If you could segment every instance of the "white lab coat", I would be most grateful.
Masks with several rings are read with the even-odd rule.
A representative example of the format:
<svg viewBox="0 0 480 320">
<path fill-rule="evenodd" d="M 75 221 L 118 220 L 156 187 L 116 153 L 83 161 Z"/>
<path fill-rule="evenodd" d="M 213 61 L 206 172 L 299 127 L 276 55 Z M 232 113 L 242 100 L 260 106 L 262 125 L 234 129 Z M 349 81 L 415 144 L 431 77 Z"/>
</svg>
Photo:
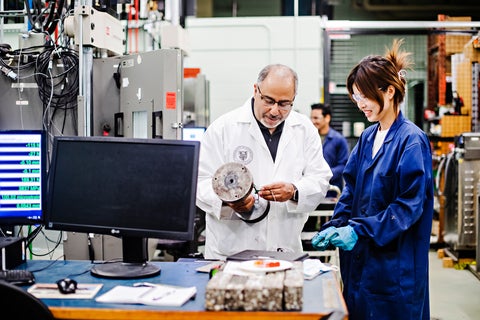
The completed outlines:
<svg viewBox="0 0 480 320">
<path fill-rule="evenodd" d="M 308 117 L 292 110 L 286 120 L 279 143 L 275 163 L 272 158 L 266 143 L 252 112 L 251 98 L 243 106 L 221 116 L 208 127 L 201 143 L 196 205 L 206 212 L 206 232 L 205 259 L 224 259 L 228 256 L 246 249 L 273 250 L 281 248 L 287 251 L 302 252 L 302 247 L 300 235 L 309 213 L 314 210 L 326 195 L 332 173 L 323 156 L 322 144 L 317 131 Z M 244 164 L 252 174 L 254 185 L 258 188 L 274 182 L 285 182 L 294 183 L 299 192 L 299 201 L 271 202 L 268 217 L 254 224 L 241 221 L 229 206 L 224 206 L 212 187 L 212 177 L 220 166 L 230 162 L 239 162 Z"/>
</svg>

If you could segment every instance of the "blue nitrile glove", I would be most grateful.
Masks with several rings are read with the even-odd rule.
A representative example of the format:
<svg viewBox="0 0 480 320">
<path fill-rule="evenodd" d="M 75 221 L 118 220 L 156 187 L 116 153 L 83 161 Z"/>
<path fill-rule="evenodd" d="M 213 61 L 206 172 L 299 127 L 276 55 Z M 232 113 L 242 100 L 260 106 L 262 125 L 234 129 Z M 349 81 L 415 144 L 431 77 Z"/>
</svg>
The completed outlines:
<svg viewBox="0 0 480 320">
<path fill-rule="evenodd" d="M 319 232 L 312 238 L 311 242 L 314 248 L 318 250 L 322 251 L 326 250 L 330 243 L 331 238 L 337 235 L 337 228 L 336 228 L 332 226 Z"/>
<path fill-rule="evenodd" d="M 336 236 L 335 234 L 330 240 L 330 243 L 337 247 L 346 251 L 348 251 L 352 250 L 356 243 L 358 239 L 358 236 L 350 225 L 346 225 L 348 226 L 337 228 Z"/>
</svg>

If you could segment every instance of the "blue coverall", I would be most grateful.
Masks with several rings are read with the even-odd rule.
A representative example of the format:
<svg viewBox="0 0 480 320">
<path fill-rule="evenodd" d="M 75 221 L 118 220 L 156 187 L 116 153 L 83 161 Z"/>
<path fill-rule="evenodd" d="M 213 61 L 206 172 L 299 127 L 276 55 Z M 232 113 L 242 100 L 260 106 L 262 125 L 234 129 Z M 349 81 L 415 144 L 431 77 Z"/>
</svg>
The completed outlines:
<svg viewBox="0 0 480 320">
<path fill-rule="evenodd" d="M 373 159 L 372 150 L 376 133 L 379 128 L 378 124 L 372 125 L 365 130 L 353 150 L 344 171 L 345 187 L 335 208 L 332 220 L 322 226 L 322 230 L 332 226 L 338 227 L 351 225 L 359 238 L 352 251 L 340 251 L 340 266 L 342 279 L 344 283 L 343 293 L 349 312 L 349 320 L 364 319 L 386 320 L 399 319 L 430 319 L 428 281 L 428 255 L 433 214 L 433 180 L 431 146 L 425 133 L 400 113 L 388 132 L 383 145 Z"/>
<path fill-rule="evenodd" d="M 341 191 L 343 188 L 343 181 L 342 174 L 348 159 L 349 154 L 349 150 L 348 143 L 345 137 L 337 131 L 330 127 L 327 135 L 322 139 L 323 153 L 325 159 L 329 165 L 332 171 L 333 176 L 330 180 L 330 184 L 337 186 Z M 334 192 L 329 191 L 327 194 L 327 197 L 337 197 L 338 195 Z"/>
</svg>

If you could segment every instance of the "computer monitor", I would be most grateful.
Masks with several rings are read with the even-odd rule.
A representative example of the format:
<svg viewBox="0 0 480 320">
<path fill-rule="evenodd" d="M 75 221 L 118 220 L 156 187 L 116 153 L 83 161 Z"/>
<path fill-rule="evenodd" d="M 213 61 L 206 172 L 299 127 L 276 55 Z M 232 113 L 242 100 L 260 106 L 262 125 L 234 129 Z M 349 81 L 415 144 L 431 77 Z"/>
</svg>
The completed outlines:
<svg viewBox="0 0 480 320">
<path fill-rule="evenodd" d="M 192 141 L 201 141 L 201 140 L 206 129 L 205 127 L 183 127 L 182 130 L 183 140 Z"/>
<path fill-rule="evenodd" d="M 179 240 L 194 240 L 194 219 L 196 211 L 195 205 L 200 142 L 194 141 L 152 139 L 99 137 L 64 137 L 56 136 L 53 142 L 51 166 L 49 172 L 47 206 L 45 225 L 47 229 L 111 235 L 122 238 L 123 257 L 121 261 L 96 263 L 90 271 L 94 276 L 123 279 L 148 277 L 159 274 L 160 268 L 148 262 L 147 238 L 155 238 Z"/>
<path fill-rule="evenodd" d="M 44 209 L 45 203 L 44 198 L 46 187 L 47 150 L 46 145 L 46 135 L 44 130 L 10 130 L 6 131 L 0 131 L 0 228 L 13 228 L 14 226 L 31 225 L 43 225 Z"/>
</svg>

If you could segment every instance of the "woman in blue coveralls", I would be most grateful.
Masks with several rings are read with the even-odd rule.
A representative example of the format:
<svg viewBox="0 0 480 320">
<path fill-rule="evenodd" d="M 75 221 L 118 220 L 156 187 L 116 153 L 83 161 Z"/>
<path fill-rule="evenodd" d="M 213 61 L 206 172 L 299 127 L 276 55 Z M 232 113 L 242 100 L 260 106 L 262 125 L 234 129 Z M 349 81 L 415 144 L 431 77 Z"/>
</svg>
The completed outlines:
<svg viewBox="0 0 480 320">
<path fill-rule="evenodd" d="M 352 69 L 347 79 L 347 88 L 350 96 L 369 121 L 377 123 L 365 129 L 351 153 L 344 172 L 345 186 L 337 204 L 331 221 L 327 222 L 312 239 L 312 245 L 319 250 L 324 250 L 331 245 L 340 248 L 340 262 L 341 274 L 344 284 L 343 295 L 349 311 L 349 319 L 389 319 L 430 319 L 428 281 L 428 258 L 433 210 L 433 188 L 431 147 L 426 134 L 403 116 L 400 107 L 405 95 L 406 69 L 411 66 L 410 53 L 400 50 L 403 40 L 395 40 L 384 56 L 367 56 Z"/>
</svg>

